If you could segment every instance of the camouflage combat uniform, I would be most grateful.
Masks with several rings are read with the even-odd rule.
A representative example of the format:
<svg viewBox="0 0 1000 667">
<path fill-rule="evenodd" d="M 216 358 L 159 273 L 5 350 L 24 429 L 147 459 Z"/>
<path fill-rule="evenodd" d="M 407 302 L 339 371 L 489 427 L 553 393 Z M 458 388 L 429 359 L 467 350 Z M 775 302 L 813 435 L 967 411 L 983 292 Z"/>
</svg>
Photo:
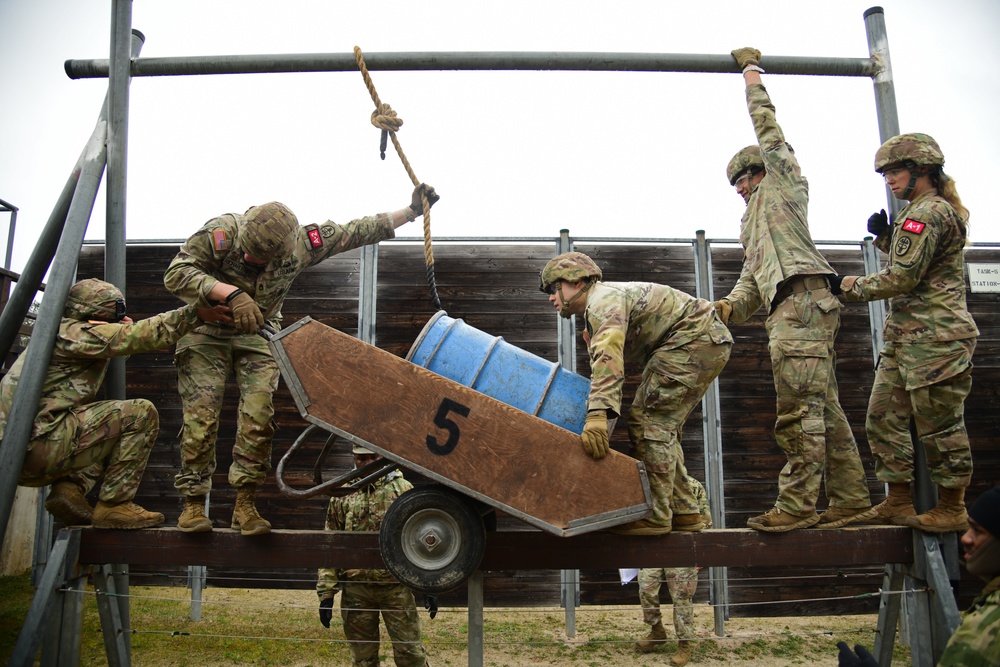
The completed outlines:
<svg viewBox="0 0 1000 667">
<path fill-rule="evenodd" d="M 657 568 L 644 568 L 639 571 L 638 578 L 640 603 L 643 610 L 643 622 L 651 626 L 662 623 L 659 599 L 661 584 L 666 583 L 673 606 L 673 618 L 676 635 L 678 640 L 690 640 L 695 638 L 693 598 L 697 587 L 699 567 Z M 689 476 L 687 480 L 694 493 L 705 527 L 712 528 L 712 521 L 707 496 L 703 485 L 695 479 Z"/>
<path fill-rule="evenodd" d="M 319 569 L 317 591 L 320 600 L 333 598 L 337 590 L 343 590 L 340 604 L 344 630 L 356 667 L 373 667 L 379 664 L 379 614 L 380 610 L 393 646 L 395 664 L 399 667 L 421 667 L 427 664 L 426 652 L 421 643 L 421 628 L 412 592 L 394 579 L 387 570 L 367 569 L 333 570 Z M 345 497 L 331 497 L 325 524 L 326 530 L 345 531 L 378 531 L 385 514 L 392 502 L 412 487 L 397 470 L 364 489 Z"/>
<path fill-rule="evenodd" d="M 966 239 L 961 222 L 953 207 L 932 189 L 916 197 L 897 217 L 890 233 L 882 232 L 875 244 L 889 255 L 888 267 L 878 273 L 843 282 L 841 298 L 846 301 L 871 301 L 889 298 L 889 314 L 884 325 L 884 341 L 868 408 L 866 427 L 869 442 L 876 459 L 876 474 L 882 482 L 910 482 L 913 478 L 914 452 L 908 423 L 913 416 L 919 440 L 925 448 L 933 482 L 944 488 L 968 487 L 972 471 L 971 451 L 964 421 L 964 401 L 971 389 L 972 358 L 979 330 L 966 306 L 963 250 Z"/>
<path fill-rule="evenodd" d="M 62 317 L 18 484 L 33 487 L 45 486 L 59 479 L 69 477 L 86 493 L 96 484 L 96 480 L 103 472 L 104 480 L 99 493 L 100 500 L 114 504 L 130 501 L 134 498 L 159 430 L 158 412 L 150 401 L 143 399 L 94 401 L 112 358 L 167 348 L 199 323 L 195 308 L 188 306 L 133 323 L 111 323 Z M 5 431 L 8 416 L 26 356 L 22 353 L 0 384 L 0 439 Z"/>
<path fill-rule="evenodd" d="M 272 401 L 280 373 L 263 337 L 256 334 L 241 334 L 231 325 L 215 322 L 202 325 L 178 342 L 175 354 L 179 391 L 184 407 L 183 428 L 181 436 L 181 468 L 174 485 L 183 496 L 200 496 L 209 493 L 216 464 L 215 445 L 225 386 L 229 373 L 234 371 L 240 391 L 236 439 L 228 481 L 234 487 L 261 483 L 271 467 L 271 442 L 274 431 Z M 390 214 L 362 218 L 342 226 L 331 222 L 301 227 L 286 242 L 287 252 L 261 267 L 245 262 L 241 234 L 245 224 L 240 215 L 227 214 L 209 221 L 183 244 L 164 275 L 164 283 L 169 291 L 191 305 L 210 307 L 207 295 L 219 280 L 236 286 L 254 299 L 269 326 L 280 330 L 282 302 L 294 279 L 307 268 L 332 255 L 395 237 Z"/>
<path fill-rule="evenodd" d="M 661 526 L 671 526 L 672 514 L 697 514 L 699 510 L 693 490 L 688 483 L 681 442 L 681 432 L 687 417 L 725 365 L 730 355 L 732 339 L 728 330 L 716 316 L 711 302 L 696 298 L 668 286 L 641 282 L 596 282 L 590 291 L 585 314 L 592 379 L 587 410 L 608 410 L 610 416 L 620 415 L 626 362 L 644 365 L 640 382 L 626 418 L 634 456 L 644 462 L 653 498 L 653 516 L 647 520 Z"/>
<path fill-rule="evenodd" d="M 986 586 L 963 616 L 962 622 L 950 638 L 937 667 L 988 667 L 1000 664 L 1000 577 L 995 577 Z"/>
<path fill-rule="evenodd" d="M 766 326 L 777 398 L 775 438 L 788 460 L 779 477 L 779 494 L 775 507 L 795 515 L 806 516 L 814 514 L 824 471 L 830 507 L 848 509 L 870 507 L 870 499 L 856 442 L 839 401 L 835 370 L 834 342 L 839 329 L 841 304 L 830 292 L 827 277 L 835 272 L 815 246 L 807 222 L 808 186 L 775 118 L 774 108 L 762 84 L 749 84 L 745 93 L 767 173 L 750 197 L 742 221 L 740 240 L 746 250 L 741 275 L 731 293 L 722 299 L 732 305 L 731 324 L 745 321 L 763 306 L 769 310 Z"/>
</svg>

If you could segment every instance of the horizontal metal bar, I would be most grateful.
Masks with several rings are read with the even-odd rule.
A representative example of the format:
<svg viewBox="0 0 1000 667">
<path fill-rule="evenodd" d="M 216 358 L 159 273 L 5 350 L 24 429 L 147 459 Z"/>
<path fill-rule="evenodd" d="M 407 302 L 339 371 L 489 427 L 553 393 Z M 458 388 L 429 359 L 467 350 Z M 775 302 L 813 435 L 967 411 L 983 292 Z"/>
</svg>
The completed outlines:
<svg viewBox="0 0 1000 667">
<path fill-rule="evenodd" d="M 662 72 L 735 73 L 740 71 L 731 55 L 693 54 L 550 52 L 374 52 L 363 55 L 367 68 L 372 71 L 520 70 L 579 71 L 639 71 Z M 132 77 L 222 74 L 358 71 L 354 53 L 328 53 L 324 54 L 287 54 L 137 58 L 132 61 Z M 880 71 L 878 62 L 870 58 L 846 58 L 787 56 L 764 56 L 760 65 L 770 74 L 816 75 L 873 77 Z M 70 79 L 107 78 L 109 69 L 109 59 L 72 59 L 65 62 L 65 70 Z"/>
</svg>

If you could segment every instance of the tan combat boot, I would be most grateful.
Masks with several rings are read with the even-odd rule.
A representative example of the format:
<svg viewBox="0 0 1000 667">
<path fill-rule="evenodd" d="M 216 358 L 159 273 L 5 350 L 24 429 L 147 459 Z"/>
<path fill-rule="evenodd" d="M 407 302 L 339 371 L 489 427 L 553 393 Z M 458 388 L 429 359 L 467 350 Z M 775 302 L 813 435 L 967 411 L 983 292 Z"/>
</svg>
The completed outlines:
<svg viewBox="0 0 1000 667">
<path fill-rule="evenodd" d="M 44 504 L 46 510 L 55 518 L 66 526 L 90 525 L 92 523 L 93 509 L 77 484 L 69 481 L 60 481 L 53 485 Z"/>
<path fill-rule="evenodd" d="M 666 639 L 666 633 L 661 621 L 659 621 L 652 625 L 648 635 L 643 639 L 636 642 L 635 647 L 639 652 L 647 653 L 655 650 L 656 646 L 665 643 Z"/>
<path fill-rule="evenodd" d="M 858 523 L 881 525 L 904 525 L 903 520 L 917 514 L 912 502 L 910 482 L 898 483 L 889 482 L 888 487 L 888 495 L 883 502 L 875 506 L 876 516 Z"/>
<path fill-rule="evenodd" d="M 703 530 L 706 526 L 700 513 L 684 514 L 678 514 L 674 513 L 672 517 L 672 531 L 697 532 Z"/>
<path fill-rule="evenodd" d="M 848 525 L 854 523 L 864 522 L 877 516 L 877 511 L 875 507 L 868 506 L 861 508 L 840 508 L 832 507 L 821 514 L 819 522 L 812 527 L 815 529 L 831 529 L 840 528 Z"/>
<path fill-rule="evenodd" d="M 111 503 L 99 500 L 94 511 L 92 522 L 95 529 L 140 529 L 158 526 L 164 522 L 164 515 L 157 512 L 150 512 L 133 502 L 129 501 L 118 503 Z"/>
<path fill-rule="evenodd" d="M 951 488 L 946 488 L 938 486 L 939 498 L 937 505 L 929 511 L 921 515 L 908 517 L 903 520 L 903 525 L 918 529 L 924 532 L 936 533 L 961 532 L 968 530 L 968 516 L 964 501 L 965 487 Z"/>
<path fill-rule="evenodd" d="M 270 532 L 271 524 L 260 516 L 254 504 L 256 484 L 246 484 L 238 489 L 231 528 L 235 530 L 240 530 L 243 536 L 250 536 L 266 534 Z"/>
<path fill-rule="evenodd" d="M 670 533 L 672 529 L 669 525 L 665 526 L 657 524 L 645 519 L 641 519 L 618 526 L 608 528 L 609 532 L 622 535 L 661 535 Z"/>
<path fill-rule="evenodd" d="M 777 507 L 773 508 L 761 515 L 749 519 L 747 525 L 752 529 L 765 532 L 783 532 L 810 527 L 819 522 L 820 516 L 815 511 L 807 515 L 797 515 L 782 510 Z"/>
<path fill-rule="evenodd" d="M 692 653 L 692 641 L 688 640 L 679 640 L 677 650 L 671 657 L 670 664 L 673 667 L 682 667 L 690 661 Z"/>
<path fill-rule="evenodd" d="M 206 496 L 203 495 L 199 496 L 191 496 L 185 498 L 185 505 L 182 513 L 178 519 L 177 528 L 182 532 L 208 532 L 212 531 L 213 525 L 211 519 L 206 516 L 204 509 L 206 500 Z"/>
</svg>

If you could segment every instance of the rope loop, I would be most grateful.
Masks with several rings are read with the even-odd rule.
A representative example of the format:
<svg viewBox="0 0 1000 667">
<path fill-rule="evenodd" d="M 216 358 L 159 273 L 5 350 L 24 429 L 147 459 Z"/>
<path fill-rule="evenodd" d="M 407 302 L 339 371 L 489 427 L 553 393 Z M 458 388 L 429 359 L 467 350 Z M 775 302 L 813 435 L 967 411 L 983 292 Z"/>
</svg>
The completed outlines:
<svg viewBox="0 0 1000 667">
<path fill-rule="evenodd" d="M 421 183 L 411 166 L 402 148 L 396 133 L 404 122 L 390 106 L 381 101 L 370 76 L 360 47 L 354 46 L 354 52 L 357 64 L 375 106 L 371 116 L 371 123 L 383 132 L 383 152 L 386 132 L 387 133 L 412 183 L 416 187 Z M 430 227 L 431 215 L 430 205 L 425 195 L 422 200 L 425 263 L 427 272 L 427 279 L 433 305 L 437 310 L 442 310 L 434 275 L 434 261 Z"/>
</svg>

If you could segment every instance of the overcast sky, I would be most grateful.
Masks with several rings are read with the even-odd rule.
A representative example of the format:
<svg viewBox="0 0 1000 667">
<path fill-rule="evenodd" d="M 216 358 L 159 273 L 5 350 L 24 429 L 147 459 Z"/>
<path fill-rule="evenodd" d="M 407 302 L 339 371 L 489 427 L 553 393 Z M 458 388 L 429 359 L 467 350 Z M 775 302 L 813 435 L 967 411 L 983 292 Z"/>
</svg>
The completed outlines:
<svg viewBox="0 0 1000 667">
<path fill-rule="evenodd" d="M 711 239 L 736 238 L 744 204 L 725 178 L 725 166 L 736 150 L 755 141 L 746 109 L 742 77 L 736 74 L 548 72 L 373 72 L 379 95 L 405 120 L 399 138 L 418 177 L 436 187 L 442 197 L 432 218 L 434 236 L 554 236 L 567 227 L 574 236 L 688 238 L 703 228 Z M 412 51 L 531 51 L 725 54 L 747 44 L 770 56 L 868 57 L 863 11 L 877 3 L 856 0 L 737 2 L 544 0 L 383 2 L 216 0 L 135 0 L 132 25 L 147 36 L 141 57 L 309 53 Z M 353 218 L 406 205 L 412 186 L 396 155 L 378 160 L 379 133 L 369 122 L 373 103 L 358 72 L 136 78 L 131 82 L 127 226 L 129 239 L 184 239 L 211 217 L 275 199 L 295 210 L 301 224 Z M 62 66 L 66 59 L 108 58 L 111 0 L 0 0 L 0 197 L 19 208 L 12 269 L 20 271 L 95 123 L 107 86 L 107 79 L 69 80 Z M 901 130 L 927 132 L 939 141 L 962 198 L 971 211 L 973 241 L 1000 241 L 1000 226 L 988 208 L 1000 146 L 1000 79 L 995 44 L 1000 31 L 1000 3 L 990 0 L 883 0 Z M 885 206 L 885 189 L 872 164 L 879 142 L 871 79 L 764 75 L 778 117 L 811 185 L 811 230 L 816 240 L 861 240 L 869 213 Z M 104 238 L 104 192 L 102 187 L 87 238 Z M 420 223 L 403 226 L 399 235 L 420 237 Z M 6 240 L 7 214 L 0 214 L 0 238 Z"/>
</svg>

